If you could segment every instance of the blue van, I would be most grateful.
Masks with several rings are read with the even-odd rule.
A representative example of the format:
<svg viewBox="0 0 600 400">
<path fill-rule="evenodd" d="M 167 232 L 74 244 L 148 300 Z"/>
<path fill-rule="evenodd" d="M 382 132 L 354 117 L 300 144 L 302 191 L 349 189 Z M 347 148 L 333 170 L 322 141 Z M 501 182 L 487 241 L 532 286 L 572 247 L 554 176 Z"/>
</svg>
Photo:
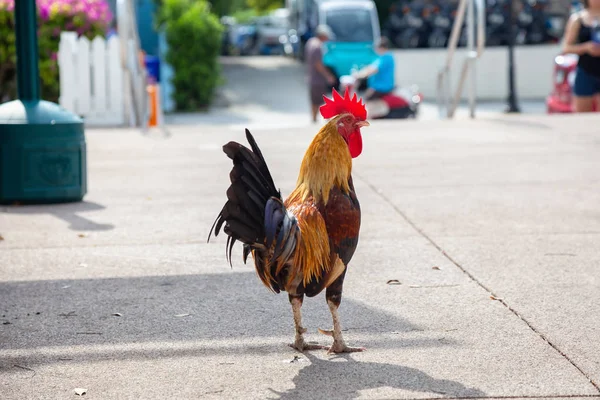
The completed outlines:
<svg viewBox="0 0 600 400">
<path fill-rule="evenodd" d="M 312 37 L 317 26 L 324 23 L 330 27 L 334 35 L 326 44 L 324 50 L 324 63 L 338 78 L 343 75 L 350 74 L 353 69 L 359 69 L 371 63 L 377 56 L 372 46 L 380 39 L 380 26 L 376 7 L 374 1 L 370 0 L 286 0 L 287 6 L 290 11 L 291 28 L 297 31 L 301 39 L 300 56 L 307 40 Z"/>
<path fill-rule="evenodd" d="M 354 70 L 358 70 L 373 62 L 378 57 L 374 50 L 374 45 L 380 38 L 380 30 L 377 12 L 374 2 L 370 1 L 331 1 L 323 2 L 319 8 L 319 24 L 327 24 L 333 33 L 333 37 L 324 45 L 323 63 L 334 72 L 338 78 L 344 75 L 349 75 Z"/>
</svg>

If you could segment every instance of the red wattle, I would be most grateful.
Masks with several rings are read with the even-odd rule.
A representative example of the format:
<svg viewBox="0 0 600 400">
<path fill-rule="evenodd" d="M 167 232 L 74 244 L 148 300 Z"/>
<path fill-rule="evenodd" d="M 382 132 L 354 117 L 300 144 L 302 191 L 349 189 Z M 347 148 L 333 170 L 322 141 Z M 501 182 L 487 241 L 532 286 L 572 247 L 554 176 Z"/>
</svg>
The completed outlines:
<svg viewBox="0 0 600 400">
<path fill-rule="evenodd" d="M 362 150 L 362 137 L 361 133 L 358 131 L 351 134 L 348 139 L 348 145 L 350 153 L 352 158 L 356 158 L 357 157 L 361 154 Z"/>
</svg>

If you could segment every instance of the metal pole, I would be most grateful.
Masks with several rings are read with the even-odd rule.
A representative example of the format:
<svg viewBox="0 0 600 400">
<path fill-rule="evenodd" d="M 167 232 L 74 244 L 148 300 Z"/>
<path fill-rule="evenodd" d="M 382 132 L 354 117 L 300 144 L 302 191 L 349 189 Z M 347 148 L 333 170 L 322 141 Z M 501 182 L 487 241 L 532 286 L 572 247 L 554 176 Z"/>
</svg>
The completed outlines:
<svg viewBox="0 0 600 400">
<path fill-rule="evenodd" d="M 468 34 L 467 38 L 468 56 L 468 72 L 470 75 L 468 81 L 469 105 L 471 119 L 475 117 L 475 73 L 474 69 L 475 63 L 475 53 L 474 55 L 475 42 L 474 38 L 475 30 L 474 4 L 474 0 L 469 0 L 467 15 L 467 24 Z"/>
<path fill-rule="evenodd" d="M 515 84 L 514 61 L 514 53 L 515 31 L 514 0 L 509 0 L 509 27 L 508 50 L 508 73 L 509 87 L 508 104 L 507 113 L 517 113 L 521 112 L 517 103 Z"/>
<path fill-rule="evenodd" d="M 40 100 L 40 90 L 38 60 L 37 25 L 37 17 L 35 0 L 19 0 L 15 2 L 15 19 L 16 41 L 18 95 L 21 100 L 30 101 Z"/>
</svg>

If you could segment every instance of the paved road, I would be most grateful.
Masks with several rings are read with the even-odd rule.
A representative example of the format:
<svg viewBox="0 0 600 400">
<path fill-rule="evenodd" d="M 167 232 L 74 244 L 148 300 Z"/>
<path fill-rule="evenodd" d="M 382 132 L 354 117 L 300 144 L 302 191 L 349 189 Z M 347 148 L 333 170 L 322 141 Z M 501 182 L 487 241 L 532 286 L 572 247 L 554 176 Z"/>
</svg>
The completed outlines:
<svg viewBox="0 0 600 400">
<path fill-rule="evenodd" d="M 219 104 L 227 103 L 231 106 L 226 109 L 216 108 L 207 114 L 178 114 L 167 117 L 170 124 L 225 124 L 229 129 L 238 130 L 247 126 L 254 127 L 310 127 L 308 94 L 304 80 L 304 65 L 291 59 L 282 57 L 222 57 L 225 84 L 221 92 Z M 478 118 L 493 118 L 501 114 L 506 107 L 506 103 L 485 101 L 478 104 L 477 111 Z M 420 108 L 418 120 L 439 120 L 439 111 L 434 99 L 426 99 Z M 528 114 L 545 114 L 545 101 L 520 101 L 522 112 Z M 468 104 L 460 104 L 456 112 L 455 119 L 469 119 Z"/>
<path fill-rule="evenodd" d="M 0 383 L 0 399 L 74 399 L 74 388 L 86 388 L 88 399 L 218 399 L 567 398 L 600 398 L 599 305 L 600 181 L 599 141 L 598 116 L 505 116 L 480 120 L 375 122 L 364 133 L 365 148 L 354 167 L 355 183 L 364 213 L 360 244 L 347 276 L 341 313 L 348 343 L 368 347 L 365 353 L 336 357 L 317 351 L 300 355 L 285 345 L 294 337 L 291 312 L 285 295 L 273 295 L 263 288 L 251 267 L 242 265 L 240 248 L 235 249 L 233 270 L 226 264 L 223 237 L 206 244 L 208 230 L 223 203 L 230 163 L 219 148 L 228 140 L 244 140 L 242 131 L 229 129 L 242 122 L 239 114 L 226 121 L 172 127 L 168 138 L 155 131 L 145 136 L 134 130 L 88 130 L 89 193 L 81 204 L 0 208 Z M 304 150 L 314 134 L 314 127 L 257 128 L 253 131 L 284 195 L 292 189 Z M 304 309 L 309 341 L 328 342 L 315 329 L 331 325 L 323 295 L 306 301 Z"/>
</svg>

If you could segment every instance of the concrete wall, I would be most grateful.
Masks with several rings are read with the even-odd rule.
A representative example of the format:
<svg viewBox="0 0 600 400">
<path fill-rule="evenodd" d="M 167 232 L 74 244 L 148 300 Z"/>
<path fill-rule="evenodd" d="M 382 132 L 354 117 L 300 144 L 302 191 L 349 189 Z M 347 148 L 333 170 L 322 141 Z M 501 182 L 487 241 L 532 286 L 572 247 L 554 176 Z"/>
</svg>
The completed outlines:
<svg viewBox="0 0 600 400">
<path fill-rule="evenodd" d="M 560 52 L 560 45 L 520 46 L 515 48 L 515 63 L 516 85 L 517 94 L 520 99 L 543 99 L 548 95 L 552 87 L 553 60 Z M 403 86 L 414 84 L 418 85 L 426 100 L 435 100 L 437 95 L 437 74 L 444 65 L 447 55 L 447 49 L 417 49 L 415 50 L 393 50 L 396 62 L 396 81 L 398 85 Z M 491 47 L 486 49 L 481 58 L 477 61 L 476 72 L 476 92 L 479 100 L 505 100 L 508 92 L 508 52 L 506 47 Z M 451 90 L 454 91 L 458 84 L 459 76 L 466 53 L 465 49 L 459 48 L 455 54 L 451 72 Z M 464 86 L 462 98 L 466 100 L 468 92 Z"/>
</svg>

